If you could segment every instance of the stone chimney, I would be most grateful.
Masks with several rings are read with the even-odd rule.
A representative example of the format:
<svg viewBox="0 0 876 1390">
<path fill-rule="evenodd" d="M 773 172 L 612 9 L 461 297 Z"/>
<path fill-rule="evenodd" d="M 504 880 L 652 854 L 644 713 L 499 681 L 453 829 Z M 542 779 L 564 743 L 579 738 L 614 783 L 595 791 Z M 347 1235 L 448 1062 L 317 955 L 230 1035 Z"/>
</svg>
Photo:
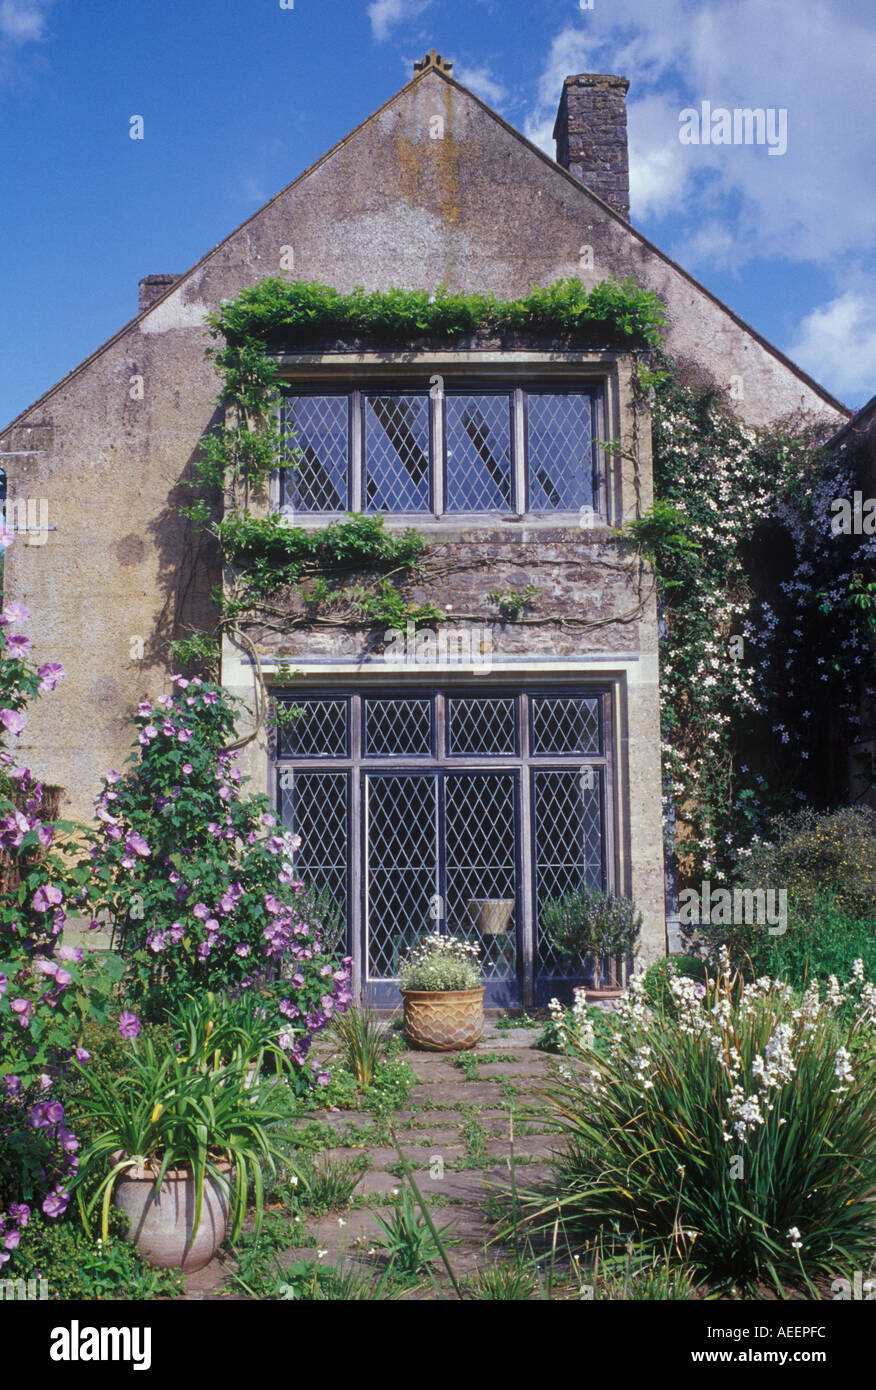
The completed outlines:
<svg viewBox="0 0 876 1390">
<path fill-rule="evenodd" d="M 139 281 L 139 312 L 143 312 L 147 308 L 174 283 L 181 277 L 177 274 L 153 274 L 145 277 Z"/>
<path fill-rule="evenodd" d="M 623 77 L 605 74 L 582 74 L 565 79 L 553 135 L 556 142 L 556 160 L 625 219 L 629 220 L 629 178 L 626 103 L 629 80 Z"/>
</svg>

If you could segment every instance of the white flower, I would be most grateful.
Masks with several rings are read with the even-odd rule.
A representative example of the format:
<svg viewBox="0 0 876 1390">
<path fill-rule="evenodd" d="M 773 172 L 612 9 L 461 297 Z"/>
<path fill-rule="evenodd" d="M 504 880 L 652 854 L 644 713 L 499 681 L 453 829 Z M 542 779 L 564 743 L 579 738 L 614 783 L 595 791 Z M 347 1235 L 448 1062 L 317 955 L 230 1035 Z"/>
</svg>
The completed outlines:
<svg viewBox="0 0 876 1390">
<path fill-rule="evenodd" d="M 796 1249 L 800 1249 L 802 1245 L 801 1233 L 797 1227 L 793 1226 L 789 1230 L 787 1234 L 788 1238 L 791 1240 L 792 1248 Z"/>
</svg>

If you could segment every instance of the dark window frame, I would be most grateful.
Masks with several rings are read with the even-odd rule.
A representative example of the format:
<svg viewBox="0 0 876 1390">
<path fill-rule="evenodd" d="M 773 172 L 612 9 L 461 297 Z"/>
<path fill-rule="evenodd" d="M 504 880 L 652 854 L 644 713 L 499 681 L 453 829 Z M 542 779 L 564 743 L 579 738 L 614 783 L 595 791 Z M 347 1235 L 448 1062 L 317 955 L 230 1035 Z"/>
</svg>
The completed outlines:
<svg viewBox="0 0 876 1390">
<path fill-rule="evenodd" d="M 347 512 L 357 505 L 364 515 L 382 514 L 379 508 L 369 507 L 367 497 L 366 402 L 369 395 L 424 397 L 428 405 L 429 446 L 428 453 L 428 507 L 420 510 L 384 510 L 383 515 L 401 518 L 438 519 L 463 517 L 504 519 L 518 516 L 561 517 L 581 514 L 589 507 L 532 509 L 529 404 L 530 396 L 571 395 L 589 398 L 591 425 L 591 508 L 597 517 L 607 519 L 608 478 L 599 443 L 604 434 L 605 408 L 605 379 L 552 378 L 541 373 L 528 377 L 473 377 L 462 374 L 444 377 L 439 430 L 436 418 L 436 396 L 431 386 L 396 378 L 389 382 L 381 375 L 345 383 L 289 381 L 282 386 L 280 405 L 284 407 L 286 399 L 302 395 L 347 397 Z M 506 509 L 448 509 L 447 414 L 442 402 L 452 396 L 507 396 L 509 412 L 510 503 Z M 277 494 L 279 511 L 304 517 L 337 517 L 345 513 L 292 505 L 287 494 L 292 491 L 281 471 Z M 440 468 L 440 490 L 435 480 Z M 519 391 L 521 399 L 519 412 L 516 398 Z"/>
</svg>

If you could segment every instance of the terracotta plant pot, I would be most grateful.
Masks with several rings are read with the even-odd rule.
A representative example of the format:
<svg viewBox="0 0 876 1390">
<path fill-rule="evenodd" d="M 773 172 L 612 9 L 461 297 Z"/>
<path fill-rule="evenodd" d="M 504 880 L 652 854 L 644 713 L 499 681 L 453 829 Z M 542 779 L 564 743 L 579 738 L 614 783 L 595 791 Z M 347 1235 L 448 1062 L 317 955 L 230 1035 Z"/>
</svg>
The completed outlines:
<svg viewBox="0 0 876 1390">
<path fill-rule="evenodd" d="M 205 1178 L 202 1211 L 198 1229 L 192 1240 L 195 1209 L 195 1184 L 190 1170 L 168 1170 L 159 1192 L 155 1192 L 155 1175 L 150 1169 L 128 1168 L 114 1186 L 114 1203 L 129 1219 L 128 1239 L 137 1249 L 147 1263 L 157 1268 L 178 1268 L 187 1274 L 201 1269 L 212 1259 L 225 1237 L 230 1217 L 229 1189 L 232 1175 L 232 1165 L 220 1161 L 215 1165 L 224 1178 L 224 1183 L 209 1175 Z"/>
<path fill-rule="evenodd" d="M 620 999 L 626 992 L 625 988 L 621 986 L 606 986 L 608 987 L 591 988 L 586 986 L 585 993 L 585 1001 L 589 1003 L 591 1002 L 610 1001 Z"/>
<path fill-rule="evenodd" d="M 427 1050 L 441 1051 L 464 1050 L 474 1046 L 482 1036 L 484 1021 L 483 1006 L 484 986 L 473 989 L 456 991 L 402 991 L 404 1010 L 404 1031 L 406 1039 L 415 1046 Z"/>
</svg>

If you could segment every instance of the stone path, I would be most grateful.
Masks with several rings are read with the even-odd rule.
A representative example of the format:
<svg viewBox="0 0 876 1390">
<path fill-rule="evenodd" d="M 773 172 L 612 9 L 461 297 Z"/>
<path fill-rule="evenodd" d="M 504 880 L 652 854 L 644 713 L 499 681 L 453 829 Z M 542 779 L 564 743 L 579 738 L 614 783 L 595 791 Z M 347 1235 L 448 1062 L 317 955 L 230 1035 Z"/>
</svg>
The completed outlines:
<svg viewBox="0 0 876 1390">
<path fill-rule="evenodd" d="M 500 1030 L 488 1020 L 481 1043 L 472 1055 L 477 1065 L 460 1065 L 460 1055 L 409 1051 L 404 1055 L 418 1078 L 405 1107 L 391 1115 L 393 1130 L 437 1225 L 452 1223 L 457 1244 L 448 1253 L 458 1280 L 510 1253 L 494 1242 L 497 1225 L 507 1207 L 510 1186 L 511 1122 L 513 1112 L 515 1173 L 518 1190 L 536 1185 L 547 1176 L 549 1157 L 557 1142 L 543 1121 L 522 1115 L 542 1105 L 536 1092 L 548 1075 L 549 1057 L 533 1048 L 538 1029 Z M 387 1215 L 402 1180 L 398 1154 L 386 1129 L 377 1129 L 372 1112 L 313 1112 L 309 1117 L 338 1131 L 338 1144 L 324 1151 L 329 1157 L 348 1161 L 366 1153 L 369 1163 L 348 1210 L 308 1219 L 306 1227 L 327 1263 L 347 1260 L 372 1266 L 367 1252 L 379 1230 L 374 1213 Z M 226 1254 L 187 1279 L 187 1299 L 238 1297 L 229 1289 L 233 1266 Z M 421 1298 L 454 1296 L 439 1261 L 436 1266 L 439 1288 L 420 1290 L 411 1296 Z M 282 1262 L 315 1258 L 313 1245 L 285 1251 Z"/>
</svg>

